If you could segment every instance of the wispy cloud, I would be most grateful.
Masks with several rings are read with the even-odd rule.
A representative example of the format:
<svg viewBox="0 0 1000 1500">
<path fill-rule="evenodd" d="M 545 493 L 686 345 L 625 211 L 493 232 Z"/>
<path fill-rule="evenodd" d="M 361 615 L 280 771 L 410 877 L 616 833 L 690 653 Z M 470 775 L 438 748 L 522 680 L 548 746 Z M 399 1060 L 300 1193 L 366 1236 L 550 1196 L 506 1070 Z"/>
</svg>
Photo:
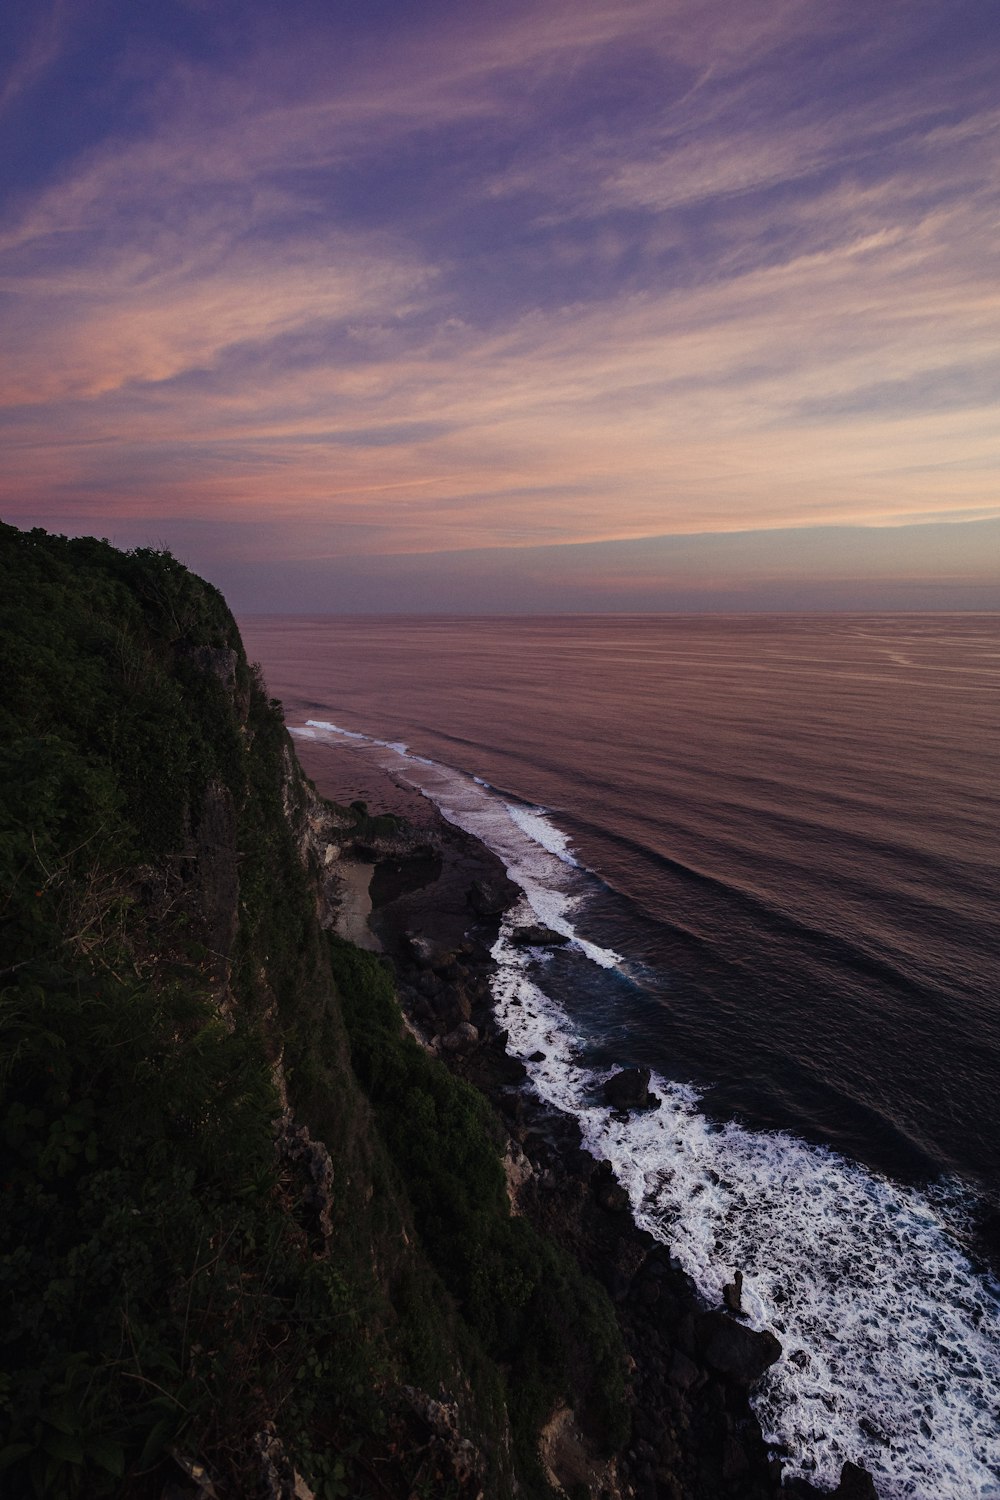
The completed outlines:
<svg viewBox="0 0 1000 1500">
<path fill-rule="evenodd" d="M 282 524 L 266 546 L 292 562 L 315 556 L 319 535 L 341 551 L 411 553 L 856 522 L 876 526 L 920 518 L 1000 514 L 995 407 L 1000 351 L 997 245 L 1000 118 L 988 94 L 982 45 L 953 46 L 929 78 L 920 48 L 933 42 L 934 6 L 837 9 L 779 0 L 735 10 L 717 0 L 587 2 L 428 17 L 393 36 L 295 30 L 281 39 L 262 10 L 255 41 L 227 59 L 178 53 L 147 91 L 142 121 L 126 113 L 39 183 L 23 185 L 0 222 L 0 286 L 6 333 L 0 388 L 6 460 L 0 498 L 7 515 L 223 519 Z M 9 97 L 44 78 L 62 34 L 54 23 L 27 43 Z"/>
</svg>

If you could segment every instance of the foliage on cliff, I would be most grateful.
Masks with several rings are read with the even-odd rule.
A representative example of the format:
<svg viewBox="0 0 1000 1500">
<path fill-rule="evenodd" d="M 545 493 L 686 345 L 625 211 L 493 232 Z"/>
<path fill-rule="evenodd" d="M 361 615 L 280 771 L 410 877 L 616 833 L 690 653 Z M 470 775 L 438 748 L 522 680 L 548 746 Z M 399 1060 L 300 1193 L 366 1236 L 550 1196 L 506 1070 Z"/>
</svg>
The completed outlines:
<svg viewBox="0 0 1000 1500">
<path fill-rule="evenodd" d="M 268 1444 L 275 1433 L 319 1495 L 461 1493 L 461 1473 L 440 1474 L 440 1455 L 415 1414 L 412 1387 L 452 1402 L 463 1434 L 483 1456 L 487 1493 L 509 1493 L 515 1469 L 528 1494 L 544 1491 L 533 1444 L 537 1424 L 573 1378 L 602 1417 L 609 1439 L 621 1436 L 620 1346 L 607 1302 L 576 1268 L 507 1213 L 494 1123 L 483 1102 L 403 1037 L 389 977 L 377 962 L 321 932 L 303 832 L 310 799 L 275 704 L 249 666 L 223 597 L 164 553 L 4 528 L 0 534 L 0 1120 L 0 1487 L 12 1495 L 159 1495 L 189 1460 L 205 1464 L 220 1496 L 264 1493 Z M 334 1187 L 329 1233 L 318 1230 L 307 1172 L 275 1148 L 276 1078 L 285 1077 L 293 1116 L 330 1148 Z"/>
</svg>

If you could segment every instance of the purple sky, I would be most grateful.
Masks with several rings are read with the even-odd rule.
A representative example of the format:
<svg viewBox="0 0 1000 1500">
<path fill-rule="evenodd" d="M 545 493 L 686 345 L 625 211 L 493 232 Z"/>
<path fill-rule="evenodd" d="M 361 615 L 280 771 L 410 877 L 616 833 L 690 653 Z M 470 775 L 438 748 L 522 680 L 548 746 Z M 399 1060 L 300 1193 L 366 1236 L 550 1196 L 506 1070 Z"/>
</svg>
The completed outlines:
<svg viewBox="0 0 1000 1500">
<path fill-rule="evenodd" d="M 237 610 L 1000 608 L 1000 7 L 995 0 L 724 0 L 489 0 L 239 0 L 7 0 L 0 15 L 1 515 L 10 522 L 169 548 L 224 588 Z"/>
</svg>

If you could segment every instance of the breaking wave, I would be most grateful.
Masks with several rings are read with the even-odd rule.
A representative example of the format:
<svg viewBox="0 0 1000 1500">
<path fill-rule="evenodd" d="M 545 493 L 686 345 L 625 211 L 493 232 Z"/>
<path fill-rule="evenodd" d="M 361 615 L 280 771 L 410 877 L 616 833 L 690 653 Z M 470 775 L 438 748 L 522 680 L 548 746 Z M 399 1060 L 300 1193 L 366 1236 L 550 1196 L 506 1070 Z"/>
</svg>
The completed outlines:
<svg viewBox="0 0 1000 1500">
<path fill-rule="evenodd" d="M 600 884 L 575 858 L 569 840 L 545 809 L 516 802 L 478 779 L 380 740 L 321 721 L 310 721 L 298 734 L 341 736 L 434 802 L 446 818 L 494 850 L 525 895 L 521 907 L 508 915 L 494 949 L 496 1016 L 541 1098 L 578 1116 L 588 1149 L 613 1163 L 639 1223 L 666 1244 L 709 1302 L 717 1303 L 735 1268 L 744 1272 L 743 1303 L 752 1324 L 775 1330 L 785 1351 L 753 1395 L 766 1440 L 790 1451 L 785 1471 L 833 1487 L 846 1458 L 866 1464 L 884 1500 L 999 1500 L 1000 1442 L 995 1408 L 1000 1382 L 1000 1286 L 973 1266 L 961 1248 L 962 1189 L 944 1182 L 925 1192 L 893 1182 L 823 1147 L 784 1134 L 713 1122 L 701 1111 L 696 1088 L 654 1074 L 660 1108 L 620 1119 L 601 1102 L 600 1085 L 609 1073 L 582 1063 L 589 1041 L 563 1005 L 545 991 L 546 967 L 560 960 L 512 942 L 515 926 L 536 919 L 571 938 L 576 962 L 621 971 L 623 955 L 589 941 L 584 932 L 587 901 Z"/>
</svg>

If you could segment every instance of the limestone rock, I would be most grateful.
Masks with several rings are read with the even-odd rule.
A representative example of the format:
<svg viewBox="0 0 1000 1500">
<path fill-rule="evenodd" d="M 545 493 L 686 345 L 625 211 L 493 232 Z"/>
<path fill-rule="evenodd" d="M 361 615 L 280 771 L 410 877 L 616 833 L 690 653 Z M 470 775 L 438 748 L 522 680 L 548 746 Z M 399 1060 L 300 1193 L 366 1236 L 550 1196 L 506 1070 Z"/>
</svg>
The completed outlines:
<svg viewBox="0 0 1000 1500">
<path fill-rule="evenodd" d="M 605 1497 L 609 1500 L 621 1500 L 622 1493 L 615 1459 L 603 1460 L 596 1456 L 572 1409 L 561 1402 L 541 1430 L 539 1444 L 539 1456 L 547 1481 L 555 1494 L 565 1496 L 582 1494 Z"/>
<path fill-rule="evenodd" d="M 429 938 L 421 934 L 407 933 L 406 939 L 412 959 L 420 966 L 431 970 L 445 966 L 454 957 L 450 950 L 446 950 Z"/>
<path fill-rule="evenodd" d="M 469 1439 L 463 1437 L 459 1429 L 458 1407 L 455 1402 L 437 1400 L 425 1392 L 404 1385 L 400 1390 L 400 1394 L 407 1405 L 426 1425 L 431 1435 L 431 1444 L 439 1463 L 448 1470 L 458 1485 L 479 1493 L 485 1467 L 482 1455 Z"/>
<path fill-rule="evenodd" d="M 332 1234 L 332 1222 L 334 1169 L 328 1149 L 321 1141 L 314 1141 L 305 1125 L 297 1125 L 287 1111 L 280 1123 L 276 1138 L 276 1149 L 279 1160 L 304 1168 L 309 1180 L 309 1186 L 303 1196 L 303 1201 L 315 1216 L 315 1224 L 325 1252 Z"/>
<path fill-rule="evenodd" d="M 519 1198 L 520 1193 L 533 1174 L 533 1168 L 529 1159 L 516 1141 L 509 1139 L 503 1160 L 507 1191 L 512 1213 L 516 1215 L 520 1213 Z"/>
</svg>

